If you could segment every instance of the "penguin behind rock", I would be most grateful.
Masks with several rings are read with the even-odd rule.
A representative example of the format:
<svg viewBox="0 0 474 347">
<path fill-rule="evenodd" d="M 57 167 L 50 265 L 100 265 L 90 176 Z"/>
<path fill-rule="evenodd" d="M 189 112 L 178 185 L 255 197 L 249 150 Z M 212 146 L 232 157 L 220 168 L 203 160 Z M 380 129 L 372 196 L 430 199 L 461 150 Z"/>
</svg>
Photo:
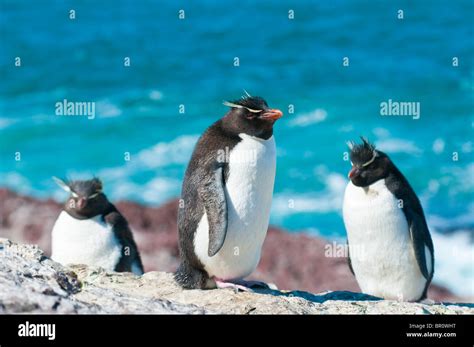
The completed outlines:
<svg viewBox="0 0 474 347">
<path fill-rule="evenodd" d="M 406 179 L 386 154 L 378 150 L 363 137 L 362 144 L 349 143 L 352 168 L 348 176 L 350 180 L 345 191 L 343 207 L 343 217 L 348 236 L 349 254 L 349 265 L 358 282 L 362 292 L 387 299 L 403 301 L 418 301 L 426 298 L 427 291 L 434 274 L 434 248 L 420 201 Z"/>
<path fill-rule="evenodd" d="M 181 196 L 183 204 L 178 213 L 179 244 L 181 263 L 175 275 L 176 281 L 184 288 L 220 288 L 231 287 L 246 290 L 253 283 L 243 281 L 256 267 L 260 258 L 261 248 L 268 228 L 276 168 L 276 151 L 272 125 L 283 115 L 281 111 L 269 108 L 265 100 L 259 97 L 252 97 L 248 94 L 240 100 L 223 103 L 231 108 L 225 116 L 210 126 L 197 142 L 185 174 Z"/>
<path fill-rule="evenodd" d="M 100 266 L 109 271 L 126 272 L 132 272 L 138 275 L 144 274 L 143 267 L 140 256 L 131 231 L 126 220 L 109 200 L 102 191 L 102 182 L 96 178 L 85 181 L 71 181 L 67 183 L 57 178 L 53 178 L 57 184 L 70 194 L 52 230 L 52 259 L 63 264 L 85 264 L 91 266 Z"/>
</svg>

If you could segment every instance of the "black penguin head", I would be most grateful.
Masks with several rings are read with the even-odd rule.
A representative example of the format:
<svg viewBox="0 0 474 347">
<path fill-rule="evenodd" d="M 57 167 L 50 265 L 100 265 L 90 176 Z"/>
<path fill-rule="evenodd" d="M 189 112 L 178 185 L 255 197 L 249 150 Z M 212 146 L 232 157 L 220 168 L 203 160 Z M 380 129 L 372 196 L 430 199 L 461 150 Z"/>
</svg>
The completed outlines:
<svg viewBox="0 0 474 347">
<path fill-rule="evenodd" d="M 256 96 L 254 97 L 247 94 L 240 99 L 232 102 L 225 101 L 223 104 L 232 108 L 223 119 L 223 123 L 226 129 L 237 135 L 241 133 L 265 139 L 267 139 L 271 137 L 273 133 L 273 124 L 284 114 L 279 110 L 269 108 L 267 103 L 263 98 Z"/>
<path fill-rule="evenodd" d="M 385 153 L 377 150 L 373 144 L 369 143 L 367 139 L 361 137 L 362 141 L 362 144 L 356 144 L 352 142 L 347 143 L 350 149 L 350 157 L 352 168 L 349 173 L 348 176 L 354 185 L 361 187 L 366 187 L 381 179 L 387 177 L 390 166 L 390 160 Z"/>
<path fill-rule="evenodd" d="M 70 193 L 70 195 L 64 206 L 64 210 L 74 217 L 80 219 L 87 219 L 104 213 L 109 205 L 107 198 L 102 191 L 102 183 L 97 177 L 90 180 L 77 180 L 65 182 L 63 180 L 53 177 L 55 181 L 61 188 Z"/>
</svg>

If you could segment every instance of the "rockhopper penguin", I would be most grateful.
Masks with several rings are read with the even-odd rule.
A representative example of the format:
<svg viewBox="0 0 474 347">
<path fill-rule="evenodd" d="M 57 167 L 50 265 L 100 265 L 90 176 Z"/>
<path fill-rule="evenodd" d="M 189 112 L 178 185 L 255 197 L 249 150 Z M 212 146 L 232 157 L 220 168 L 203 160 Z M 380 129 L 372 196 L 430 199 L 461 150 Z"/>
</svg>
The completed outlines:
<svg viewBox="0 0 474 347">
<path fill-rule="evenodd" d="M 52 259 L 63 264 L 85 264 L 91 266 L 100 266 L 109 271 L 130 272 L 140 275 L 144 272 L 140 256 L 131 231 L 126 220 L 120 213 L 113 204 L 109 202 L 102 190 L 102 182 L 96 178 L 85 181 L 76 180 L 67 183 L 57 178 L 53 178 L 57 184 L 70 194 L 52 230 Z"/>
<path fill-rule="evenodd" d="M 350 180 L 345 191 L 343 207 L 343 217 L 348 236 L 349 254 L 349 264 L 362 292 L 387 299 L 403 301 L 418 301 L 426 298 L 427 290 L 434 274 L 434 253 L 433 244 L 420 201 L 406 179 L 386 154 L 378 150 L 363 137 L 362 144 L 349 143 L 352 168 L 348 176 Z"/>
<path fill-rule="evenodd" d="M 272 125 L 283 115 L 281 111 L 269 108 L 265 100 L 260 97 L 253 97 L 248 94 L 235 102 L 223 102 L 231 108 L 224 117 L 210 126 L 198 140 L 186 171 L 183 184 L 181 197 L 184 204 L 178 211 L 179 244 L 181 263 L 175 275 L 175 279 L 183 288 L 221 288 L 230 287 L 246 290 L 252 285 L 242 279 L 254 271 L 260 259 L 261 248 L 268 228 L 276 168 L 276 151 Z"/>
</svg>

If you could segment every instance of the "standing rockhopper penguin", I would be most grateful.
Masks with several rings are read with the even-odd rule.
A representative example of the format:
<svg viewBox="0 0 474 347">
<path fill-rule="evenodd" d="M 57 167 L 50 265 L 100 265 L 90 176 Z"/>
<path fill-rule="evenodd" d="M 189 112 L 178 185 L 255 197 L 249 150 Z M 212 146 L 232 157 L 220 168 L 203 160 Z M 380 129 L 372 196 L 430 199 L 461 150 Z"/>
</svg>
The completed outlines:
<svg viewBox="0 0 474 347">
<path fill-rule="evenodd" d="M 70 193 L 63 210 L 55 223 L 52 233 L 52 259 L 63 264 L 85 264 L 91 266 L 100 266 L 109 271 L 126 272 L 132 272 L 138 275 L 144 274 L 143 267 L 140 256 L 131 231 L 126 220 L 120 213 L 113 204 L 109 202 L 102 190 L 102 182 L 96 178 L 85 181 L 73 181 L 66 183 L 60 179 L 54 178 L 57 184 L 66 191 Z"/>
<path fill-rule="evenodd" d="M 420 201 L 406 179 L 386 154 L 378 150 L 363 137 L 361 145 L 349 144 L 352 168 L 348 176 L 350 180 L 345 191 L 343 210 L 344 221 L 347 232 L 350 257 L 349 264 L 362 292 L 387 299 L 403 301 L 418 301 L 426 298 L 428 287 L 433 277 L 434 269 L 434 253 L 433 244 Z"/>
<path fill-rule="evenodd" d="M 265 100 L 259 97 L 252 97 L 248 94 L 240 100 L 223 103 L 231 108 L 227 114 L 208 128 L 197 142 L 185 174 L 182 190 L 183 205 L 178 212 L 179 243 L 181 262 L 174 279 L 184 288 L 221 288 L 230 287 L 247 290 L 251 283 L 242 279 L 252 273 L 258 264 L 263 243 L 268 228 L 276 168 L 276 151 L 272 125 L 283 115 L 281 111 L 269 108 Z"/>
</svg>

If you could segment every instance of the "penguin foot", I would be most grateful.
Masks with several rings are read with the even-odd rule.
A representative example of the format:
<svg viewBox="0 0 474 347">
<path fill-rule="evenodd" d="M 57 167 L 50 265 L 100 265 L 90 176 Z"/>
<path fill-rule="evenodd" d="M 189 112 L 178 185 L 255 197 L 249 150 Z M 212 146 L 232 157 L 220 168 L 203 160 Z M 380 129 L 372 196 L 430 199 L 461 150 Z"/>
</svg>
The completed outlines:
<svg viewBox="0 0 474 347">
<path fill-rule="evenodd" d="M 253 292 L 253 290 L 241 284 L 230 282 L 223 281 L 221 280 L 215 279 L 215 281 L 217 288 L 223 289 L 226 288 L 230 288 L 237 292 L 240 290 L 246 292 Z"/>
<path fill-rule="evenodd" d="M 275 284 L 268 284 L 264 282 L 249 280 L 251 281 L 241 280 L 226 281 L 215 278 L 217 288 L 232 288 L 237 291 L 239 290 L 248 292 L 252 292 L 258 289 L 263 289 L 278 290 Z"/>
<path fill-rule="evenodd" d="M 277 290 L 277 288 L 275 284 L 268 284 L 264 282 L 260 281 L 256 281 L 252 280 L 248 281 L 242 280 L 238 280 L 240 281 L 234 282 L 249 288 L 256 289 L 268 289 Z"/>
</svg>

